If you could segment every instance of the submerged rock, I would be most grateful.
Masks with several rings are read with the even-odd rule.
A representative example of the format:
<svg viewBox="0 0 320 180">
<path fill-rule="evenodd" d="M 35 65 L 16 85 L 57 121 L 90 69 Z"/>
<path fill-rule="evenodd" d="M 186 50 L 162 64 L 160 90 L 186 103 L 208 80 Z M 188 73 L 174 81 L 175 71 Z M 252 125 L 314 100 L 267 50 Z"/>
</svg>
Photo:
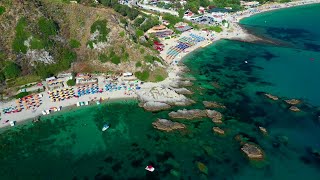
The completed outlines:
<svg viewBox="0 0 320 180">
<path fill-rule="evenodd" d="M 222 128 L 217 127 L 213 127 L 213 131 L 218 134 L 220 135 L 224 135 L 225 134 L 224 130 L 220 129 Z"/>
<path fill-rule="evenodd" d="M 207 101 L 203 101 L 204 106 L 207 108 L 219 108 L 224 109 L 227 107 L 225 106 L 224 105 L 220 103 Z"/>
<path fill-rule="evenodd" d="M 262 150 L 256 145 L 247 143 L 246 144 L 245 143 L 241 149 L 247 156 L 250 159 L 262 159 L 264 158 Z"/>
<path fill-rule="evenodd" d="M 275 100 L 275 101 L 279 99 L 278 97 L 267 93 L 265 94 L 264 95 L 270 99 Z"/>
<path fill-rule="evenodd" d="M 198 162 L 196 163 L 199 170 L 201 172 L 207 175 L 208 175 L 208 169 L 206 165 L 200 162 Z"/>
<path fill-rule="evenodd" d="M 267 135 L 268 134 L 266 128 L 259 126 L 260 131 L 265 135 Z"/>
<path fill-rule="evenodd" d="M 175 130 L 179 130 L 184 129 L 187 127 L 184 124 L 170 121 L 170 120 L 163 119 L 160 119 L 156 120 L 156 121 L 152 123 L 153 127 L 159 130 L 169 132 Z"/>
<path fill-rule="evenodd" d="M 174 111 L 169 113 L 169 115 L 171 118 L 182 119 L 193 119 L 207 117 L 206 111 L 205 110 L 193 109 L 195 110 L 190 110 L 182 109 L 184 110 L 179 110 L 175 112 Z"/>
<path fill-rule="evenodd" d="M 191 81 L 187 80 L 181 81 L 183 80 L 176 80 L 178 81 L 171 82 L 169 85 L 174 88 L 187 87 L 189 87 L 193 85 L 193 83 Z"/>
<path fill-rule="evenodd" d="M 289 109 L 294 112 L 299 112 L 301 110 L 299 108 L 295 106 L 291 106 Z"/>
<path fill-rule="evenodd" d="M 165 103 L 159 102 L 153 102 L 152 101 L 144 103 L 142 107 L 146 110 L 149 111 L 155 112 L 156 111 L 166 110 L 171 108 L 171 106 Z"/>
<path fill-rule="evenodd" d="M 222 119 L 223 117 L 221 113 L 217 111 L 213 110 L 206 110 L 207 116 L 212 119 L 213 122 L 216 123 L 222 123 Z"/>
<path fill-rule="evenodd" d="M 301 103 L 301 101 L 296 99 L 293 99 L 289 100 L 285 100 L 286 103 L 290 105 L 296 105 Z"/>
</svg>

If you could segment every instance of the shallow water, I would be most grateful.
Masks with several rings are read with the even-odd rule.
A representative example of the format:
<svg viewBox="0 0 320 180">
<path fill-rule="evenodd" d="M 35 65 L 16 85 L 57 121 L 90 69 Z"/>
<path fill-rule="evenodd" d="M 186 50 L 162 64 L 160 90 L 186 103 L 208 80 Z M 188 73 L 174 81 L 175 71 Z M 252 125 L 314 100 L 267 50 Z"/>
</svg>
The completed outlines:
<svg viewBox="0 0 320 180">
<path fill-rule="evenodd" d="M 153 129 L 151 123 L 158 118 L 168 118 L 168 111 L 157 113 L 146 112 L 137 106 L 137 101 L 122 101 L 82 108 L 42 118 L 39 123 L 16 127 L 2 133 L 0 137 L 0 171 L 1 179 L 238 179 L 320 179 L 320 157 L 313 150 L 320 150 L 319 109 L 320 99 L 316 92 L 319 92 L 319 84 L 315 76 L 319 75 L 320 56 L 318 51 L 308 49 L 299 45 L 295 46 L 277 47 L 266 45 L 223 40 L 211 46 L 196 51 L 185 58 L 185 63 L 192 70 L 188 75 L 196 78 L 195 84 L 190 89 L 196 93 L 190 97 L 198 103 L 186 108 L 191 109 L 195 108 L 204 109 L 201 101 L 205 100 L 221 102 L 227 106 L 227 110 L 218 110 L 224 114 L 224 123 L 218 126 L 226 131 L 226 136 L 217 136 L 212 131 L 213 123 L 210 119 L 186 120 L 176 120 L 187 125 L 187 130 L 170 133 L 165 133 Z M 256 143 L 265 151 L 265 161 L 249 161 L 240 151 L 241 145 L 234 139 L 239 133 L 249 141 Z M 303 111 L 298 113 L 291 112 L 288 105 L 282 101 L 288 98 L 303 98 L 303 103 L 297 107 Z M 281 97 L 280 101 L 273 101 L 264 97 L 263 92 L 268 92 Z M 149 164 L 153 164 L 157 170 L 153 173 L 148 173 L 143 168 Z M 284 10 L 272 12 L 272 19 L 277 17 L 277 12 L 282 16 L 283 24 L 289 20 L 283 17 Z M 202 163 L 208 168 L 208 174 L 201 172 L 197 166 L 198 161 Z M 101 133 L 101 128 L 106 121 L 112 125 L 107 131 Z M 267 128 L 269 136 L 265 136 L 258 130 L 259 125 Z M 292 18 L 300 18 L 301 14 L 288 14 Z M 305 40 L 298 33 L 294 39 Z M 250 25 L 254 29 L 255 21 L 259 22 L 259 17 Z M 302 7 L 303 15 L 310 15 Z M 309 61 L 309 57 L 314 57 L 313 61 Z M 278 27 L 282 27 L 279 19 Z M 264 35 L 268 36 L 267 30 Z M 176 107 L 171 110 L 180 109 Z M 243 63 L 247 60 L 248 64 Z"/>
</svg>

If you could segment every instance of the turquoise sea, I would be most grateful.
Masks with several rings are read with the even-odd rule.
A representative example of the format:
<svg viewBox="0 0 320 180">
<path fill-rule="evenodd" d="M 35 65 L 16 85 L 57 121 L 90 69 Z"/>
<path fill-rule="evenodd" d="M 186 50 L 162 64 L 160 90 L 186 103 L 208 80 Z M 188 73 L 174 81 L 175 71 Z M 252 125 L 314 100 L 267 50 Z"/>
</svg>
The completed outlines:
<svg viewBox="0 0 320 180">
<path fill-rule="evenodd" d="M 227 110 L 219 110 L 224 116 L 224 123 L 218 126 L 226 131 L 226 136 L 215 135 L 212 131 L 214 124 L 210 119 L 186 120 L 177 120 L 187 125 L 187 130 L 168 133 L 157 131 L 150 124 L 158 118 L 168 118 L 168 112 L 179 109 L 178 107 L 158 113 L 146 112 L 138 106 L 135 100 L 112 102 L 96 106 L 80 108 L 41 118 L 40 122 L 34 124 L 28 123 L 0 133 L 0 179 L 144 179 L 255 179 L 297 179 L 316 180 L 320 179 L 320 108 L 320 83 L 318 79 L 320 75 L 320 24 L 316 22 L 320 19 L 320 5 L 310 5 L 265 13 L 243 20 L 241 24 L 257 34 L 283 42 L 278 46 L 263 43 L 255 44 L 226 40 L 222 40 L 212 45 L 194 52 L 187 56 L 184 62 L 191 70 L 185 75 L 195 77 L 194 85 L 189 89 L 196 92 L 190 97 L 198 103 L 186 109 L 203 108 L 202 100 L 221 102 L 227 106 Z M 245 141 L 255 143 L 263 149 L 266 158 L 261 161 L 250 161 L 240 152 L 241 145 L 234 138 L 240 134 Z M 298 106 L 302 112 L 292 112 L 283 100 L 290 98 L 299 98 L 304 102 Z M 280 96 L 280 101 L 273 101 L 263 96 L 265 92 Z M 152 163 L 156 169 L 154 173 L 149 173 L 143 168 Z M 112 125 L 107 131 L 101 133 L 101 127 L 106 121 Z M 259 125 L 268 129 L 268 135 L 264 136 L 259 130 Z M 206 166 L 201 169 L 197 166 L 199 162 Z"/>
</svg>

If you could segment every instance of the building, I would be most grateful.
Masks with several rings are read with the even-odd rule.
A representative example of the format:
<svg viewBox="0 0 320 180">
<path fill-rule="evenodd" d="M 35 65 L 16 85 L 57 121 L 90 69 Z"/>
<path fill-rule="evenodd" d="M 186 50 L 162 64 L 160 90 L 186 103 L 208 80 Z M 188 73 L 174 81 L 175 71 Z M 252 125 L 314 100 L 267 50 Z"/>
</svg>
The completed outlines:
<svg viewBox="0 0 320 180">
<path fill-rule="evenodd" d="M 76 79 L 76 83 L 77 85 L 84 84 L 93 83 L 97 83 L 98 81 L 98 79 L 96 78 L 94 78 L 89 74 L 78 73 L 75 78 Z"/>
<path fill-rule="evenodd" d="M 159 26 L 155 26 L 148 30 L 147 33 L 148 34 L 154 34 L 156 37 L 163 38 L 170 36 L 173 34 L 173 31 L 167 28 L 166 26 L 162 25 L 157 25 Z"/>
</svg>

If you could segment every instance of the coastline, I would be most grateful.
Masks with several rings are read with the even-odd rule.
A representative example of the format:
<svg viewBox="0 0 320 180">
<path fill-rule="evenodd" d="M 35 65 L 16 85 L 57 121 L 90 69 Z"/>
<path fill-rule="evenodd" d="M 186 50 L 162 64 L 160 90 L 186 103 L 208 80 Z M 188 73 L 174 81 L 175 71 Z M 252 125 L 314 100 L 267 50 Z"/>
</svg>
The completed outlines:
<svg viewBox="0 0 320 180">
<path fill-rule="evenodd" d="M 183 59 L 189 54 L 200 48 L 210 45 L 222 39 L 245 40 L 252 39 L 256 40 L 253 35 L 249 33 L 238 24 L 240 20 L 261 13 L 286 8 L 311 4 L 320 3 L 320 0 L 315 0 L 311 1 L 296 1 L 284 4 L 274 3 L 263 5 L 257 8 L 259 10 L 252 12 L 247 10 L 228 15 L 227 19 L 229 20 L 230 26 L 227 30 L 225 27 L 221 33 L 208 34 L 204 31 L 199 31 L 193 30 L 183 33 L 178 37 L 162 41 L 166 48 L 159 54 L 168 65 L 168 77 L 164 81 L 157 83 L 146 83 L 141 85 L 142 89 L 150 90 L 155 87 L 170 87 L 170 84 L 182 80 L 180 75 L 183 71 L 184 67 L 178 64 L 183 63 Z M 52 107 L 62 106 L 63 111 L 67 111 L 71 109 L 77 108 L 76 105 L 77 102 L 89 101 L 94 103 L 100 99 L 107 99 L 107 102 L 112 101 L 116 101 L 130 99 L 135 99 L 139 96 L 135 93 L 129 96 L 124 94 L 124 91 L 117 91 L 112 93 L 104 92 L 100 94 L 90 95 L 83 96 L 77 99 L 75 98 L 65 101 L 55 102 L 51 102 L 48 96 L 43 96 L 43 105 L 32 113 L 32 110 L 20 112 L 16 114 L 5 114 L 1 113 L 1 119 L 0 128 L 9 127 L 10 123 L 3 123 L 3 121 L 8 120 L 15 121 L 17 125 L 22 124 L 42 115 L 42 110 L 50 109 Z M 211 40 L 207 39 L 187 49 L 187 51 L 181 53 L 174 59 L 170 60 L 166 59 L 166 53 L 169 48 L 170 47 L 176 44 L 179 37 L 190 35 L 192 33 L 204 37 L 212 37 L 215 39 Z M 7 107 L 12 104 L 13 102 L 0 103 L 0 107 Z M 177 63 L 172 63 L 173 61 L 177 61 Z M 55 115 L 54 111 L 51 115 Z"/>
</svg>

